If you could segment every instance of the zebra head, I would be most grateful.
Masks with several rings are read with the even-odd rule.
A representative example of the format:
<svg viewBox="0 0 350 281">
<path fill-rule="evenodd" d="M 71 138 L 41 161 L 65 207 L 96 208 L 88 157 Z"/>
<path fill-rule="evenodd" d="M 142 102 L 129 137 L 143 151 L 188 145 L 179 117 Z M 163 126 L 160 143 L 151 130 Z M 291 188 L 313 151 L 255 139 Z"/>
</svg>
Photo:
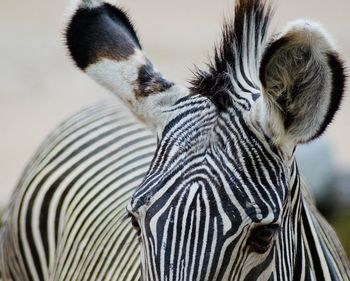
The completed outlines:
<svg viewBox="0 0 350 281">
<path fill-rule="evenodd" d="M 143 280 L 198 280 L 292 280 L 302 271 L 301 258 L 305 245 L 303 241 L 303 192 L 293 154 L 297 145 L 311 141 L 322 134 L 338 109 L 343 93 L 345 77 L 342 64 L 327 35 L 319 25 L 311 22 L 299 21 L 291 23 L 279 35 L 269 36 L 268 28 L 271 17 L 271 7 L 262 0 L 240 0 L 236 3 L 234 20 L 226 22 L 223 29 L 223 37 L 207 70 L 198 70 L 189 88 L 181 87 L 165 79 L 143 54 L 139 40 L 129 19 L 121 9 L 99 1 L 81 1 L 66 32 L 69 50 L 78 67 L 113 92 L 126 103 L 135 114 L 153 130 L 158 139 L 158 146 L 148 173 L 134 194 L 128 208 L 140 240 L 142 275 Z"/>
</svg>

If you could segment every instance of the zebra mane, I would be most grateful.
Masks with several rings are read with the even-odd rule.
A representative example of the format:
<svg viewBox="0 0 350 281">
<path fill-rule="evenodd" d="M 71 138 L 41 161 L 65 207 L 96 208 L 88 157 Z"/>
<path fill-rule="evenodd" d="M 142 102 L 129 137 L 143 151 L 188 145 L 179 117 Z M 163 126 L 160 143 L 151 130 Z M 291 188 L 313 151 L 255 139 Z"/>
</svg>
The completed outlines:
<svg viewBox="0 0 350 281">
<path fill-rule="evenodd" d="M 272 14 L 272 9 L 270 4 L 265 0 L 236 0 L 234 19 L 228 19 L 224 22 L 222 39 L 219 45 L 215 47 L 214 57 L 208 65 L 208 70 L 203 70 L 197 69 L 195 72 L 195 78 L 190 81 L 192 93 L 202 95 L 207 97 L 217 106 L 219 110 L 223 110 L 232 104 L 235 93 L 245 92 L 254 93 L 258 93 L 259 77 L 259 66 L 261 58 L 267 39 L 268 28 Z"/>
</svg>

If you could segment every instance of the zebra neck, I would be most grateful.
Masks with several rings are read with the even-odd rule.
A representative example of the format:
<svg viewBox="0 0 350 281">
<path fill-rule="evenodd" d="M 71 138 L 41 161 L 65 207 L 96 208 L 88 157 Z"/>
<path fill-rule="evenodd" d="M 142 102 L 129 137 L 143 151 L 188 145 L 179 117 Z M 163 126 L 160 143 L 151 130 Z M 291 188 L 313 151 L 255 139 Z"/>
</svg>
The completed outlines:
<svg viewBox="0 0 350 281">
<path fill-rule="evenodd" d="M 297 181 L 299 197 L 296 201 L 294 217 L 295 227 L 295 238 L 296 248 L 293 280 L 349 280 L 350 274 L 350 270 L 347 259 L 335 232 L 325 219 L 320 215 L 310 194 L 307 185 L 301 179 L 299 175 Z"/>
</svg>

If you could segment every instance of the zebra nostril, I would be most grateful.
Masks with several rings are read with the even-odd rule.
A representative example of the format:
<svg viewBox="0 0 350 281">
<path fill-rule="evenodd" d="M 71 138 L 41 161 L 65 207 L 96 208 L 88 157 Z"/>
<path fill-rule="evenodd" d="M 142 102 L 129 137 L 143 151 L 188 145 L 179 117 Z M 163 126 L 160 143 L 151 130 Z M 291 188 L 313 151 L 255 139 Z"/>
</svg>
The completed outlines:
<svg viewBox="0 0 350 281">
<path fill-rule="evenodd" d="M 251 234 L 248 240 L 249 246 L 250 246 L 252 251 L 256 252 L 261 254 L 266 252 L 269 248 L 274 237 L 279 229 L 279 225 L 274 224 L 272 225 L 268 225 L 260 226 L 252 230 Z"/>
</svg>

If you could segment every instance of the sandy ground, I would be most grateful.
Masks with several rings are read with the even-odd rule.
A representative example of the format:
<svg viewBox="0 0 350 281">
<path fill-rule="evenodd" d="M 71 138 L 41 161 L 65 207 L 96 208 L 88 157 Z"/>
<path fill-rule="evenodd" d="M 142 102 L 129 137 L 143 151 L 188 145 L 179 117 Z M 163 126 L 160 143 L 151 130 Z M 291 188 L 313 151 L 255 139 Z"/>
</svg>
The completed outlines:
<svg viewBox="0 0 350 281">
<path fill-rule="evenodd" d="M 64 47 L 62 38 L 66 1 L 48 1 L 40 0 L 22 1 L 2 0 L 0 4 L 0 204 L 6 201 L 24 166 L 37 147 L 48 133 L 63 120 L 81 108 L 105 97 L 109 94 L 76 69 L 68 58 Z M 153 0 L 123 0 L 118 3 L 127 8 L 135 22 L 147 54 L 161 71 L 167 76 L 179 83 L 186 84 L 194 64 L 201 65 L 206 62 L 214 44 L 220 37 L 220 29 L 223 15 L 231 15 L 232 0 L 179 0 L 175 1 Z M 350 59 L 350 19 L 348 13 L 350 6 L 350 0 L 327 1 L 323 0 L 280 0 L 277 4 L 275 26 L 278 31 L 286 22 L 298 18 L 309 18 L 323 23 L 334 37 L 344 54 L 346 60 Z M 331 141 L 339 169 L 350 170 L 350 135 L 348 123 L 350 115 L 350 98 L 347 97 L 340 113 L 327 133 Z"/>
</svg>

